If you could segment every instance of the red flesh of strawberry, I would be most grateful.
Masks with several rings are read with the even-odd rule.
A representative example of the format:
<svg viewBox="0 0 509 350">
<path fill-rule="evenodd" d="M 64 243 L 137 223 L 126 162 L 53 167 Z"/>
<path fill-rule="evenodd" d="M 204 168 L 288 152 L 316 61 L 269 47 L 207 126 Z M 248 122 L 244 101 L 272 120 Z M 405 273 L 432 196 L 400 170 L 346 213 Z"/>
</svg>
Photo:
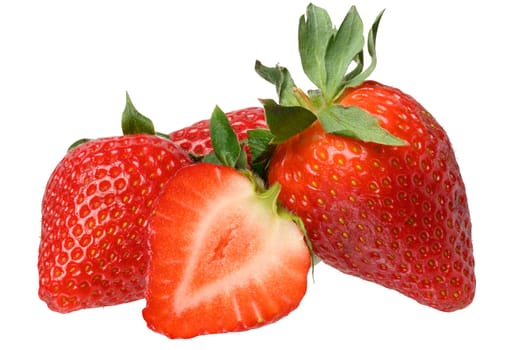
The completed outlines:
<svg viewBox="0 0 509 350">
<path fill-rule="evenodd" d="M 247 177 L 232 168 L 203 163 L 185 168 L 178 172 L 166 188 L 156 207 L 156 212 L 152 220 L 150 243 L 152 258 L 149 270 L 149 279 L 146 299 L 148 304 L 142 313 L 150 328 L 172 338 L 188 338 L 204 334 L 246 330 L 264 325 L 282 318 L 298 306 L 307 288 L 307 277 L 310 266 L 310 254 L 301 232 L 293 221 L 276 216 L 272 204 L 262 200 L 255 194 L 253 185 Z"/>
</svg>

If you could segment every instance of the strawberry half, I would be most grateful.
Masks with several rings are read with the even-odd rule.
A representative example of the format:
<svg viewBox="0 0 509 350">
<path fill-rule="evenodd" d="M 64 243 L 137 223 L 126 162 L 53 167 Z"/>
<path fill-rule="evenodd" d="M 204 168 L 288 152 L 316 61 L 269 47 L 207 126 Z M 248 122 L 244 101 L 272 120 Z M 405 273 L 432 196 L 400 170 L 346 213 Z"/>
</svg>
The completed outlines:
<svg viewBox="0 0 509 350">
<path fill-rule="evenodd" d="M 48 181 L 42 202 L 42 223 L 38 262 L 39 278 L 39 296 L 52 310 L 64 313 L 86 308 L 108 306 L 133 301 L 144 297 L 148 264 L 148 221 L 154 210 L 153 204 L 161 193 L 163 184 L 171 177 L 176 170 L 191 163 L 190 158 L 177 146 L 169 140 L 145 133 L 89 140 L 71 149 L 55 168 Z M 147 122 L 133 108 L 128 98 L 123 126 L 125 132 L 147 130 L 142 124 Z M 133 121 L 131 117 L 144 120 Z"/>
<path fill-rule="evenodd" d="M 310 267 L 310 253 L 302 232 L 289 213 L 277 207 L 276 201 L 280 188 L 277 184 L 266 191 L 258 189 L 257 181 L 249 174 L 227 166 L 207 163 L 198 163 L 180 170 L 167 185 L 157 203 L 155 213 L 150 225 L 151 235 L 149 240 L 151 257 L 145 307 L 143 314 L 149 328 L 172 338 L 189 338 L 205 334 L 247 330 L 271 323 L 285 316 L 298 306 L 307 289 L 307 278 Z"/>
<path fill-rule="evenodd" d="M 283 67 L 268 68 L 257 62 L 256 69 L 260 75 L 277 86 L 279 104 L 271 100 L 264 100 L 267 122 L 277 146 L 268 170 L 268 183 L 280 183 L 282 187 L 280 199 L 284 206 L 302 218 L 313 246 L 313 252 L 326 263 L 342 271 L 399 291 L 421 303 L 443 311 L 452 311 L 466 307 L 473 301 L 476 286 L 470 217 L 464 183 L 450 142 L 445 131 L 427 110 L 414 99 L 400 90 L 371 81 L 363 82 L 373 70 L 376 62 L 375 44 L 380 14 L 370 29 L 367 44 L 372 63 L 364 70 L 364 42 L 362 21 L 353 6 L 339 27 L 334 28 L 326 11 L 310 4 L 306 15 L 301 18 L 299 29 L 299 45 L 304 72 L 318 88 L 307 95 L 295 85 L 288 71 Z"/>
</svg>

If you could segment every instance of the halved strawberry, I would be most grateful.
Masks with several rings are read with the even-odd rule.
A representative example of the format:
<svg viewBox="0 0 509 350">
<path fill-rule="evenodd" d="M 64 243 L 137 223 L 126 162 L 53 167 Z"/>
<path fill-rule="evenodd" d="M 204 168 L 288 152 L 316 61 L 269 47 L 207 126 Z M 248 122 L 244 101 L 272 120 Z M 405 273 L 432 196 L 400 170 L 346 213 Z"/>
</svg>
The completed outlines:
<svg viewBox="0 0 509 350">
<path fill-rule="evenodd" d="M 206 163 L 199 163 L 179 170 L 167 185 L 156 206 L 156 211 L 150 225 L 151 235 L 149 241 L 151 257 L 146 298 L 147 304 L 142 313 L 150 329 L 172 338 L 189 338 L 204 334 L 246 330 L 271 323 L 285 316 L 298 306 L 307 289 L 307 277 L 310 267 L 310 254 L 302 232 L 289 213 L 277 207 L 276 202 L 280 188 L 278 184 L 266 191 L 257 190 L 253 178 L 230 167 Z"/>
</svg>

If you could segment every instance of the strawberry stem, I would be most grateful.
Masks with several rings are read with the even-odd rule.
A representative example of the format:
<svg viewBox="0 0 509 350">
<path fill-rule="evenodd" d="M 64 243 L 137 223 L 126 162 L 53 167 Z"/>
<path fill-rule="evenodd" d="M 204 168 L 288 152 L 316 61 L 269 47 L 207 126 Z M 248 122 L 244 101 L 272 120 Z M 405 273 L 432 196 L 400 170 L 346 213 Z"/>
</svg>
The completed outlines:
<svg viewBox="0 0 509 350">
<path fill-rule="evenodd" d="M 303 236 L 310 253 L 312 261 L 312 273 L 314 277 L 314 266 L 321 260 L 313 254 L 313 251 L 311 241 L 307 235 L 307 231 L 303 222 L 300 217 L 292 213 L 283 207 L 279 204 L 278 199 L 281 189 L 281 185 L 277 182 L 275 183 L 269 188 L 265 190 L 260 188 L 258 183 L 254 177 L 250 174 L 246 174 L 249 179 L 253 182 L 255 186 L 258 199 L 270 206 L 273 213 L 275 215 L 282 218 L 293 221 L 299 228 Z"/>
<path fill-rule="evenodd" d="M 269 207 L 270 206 L 274 215 L 279 215 L 279 210 L 277 201 L 279 194 L 281 190 L 281 185 L 278 183 L 274 183 L 271 187 L 266 190 L 259 191 L 257 192 L 257 196 L 261 201 L 266 203 Z"/>
</svg>

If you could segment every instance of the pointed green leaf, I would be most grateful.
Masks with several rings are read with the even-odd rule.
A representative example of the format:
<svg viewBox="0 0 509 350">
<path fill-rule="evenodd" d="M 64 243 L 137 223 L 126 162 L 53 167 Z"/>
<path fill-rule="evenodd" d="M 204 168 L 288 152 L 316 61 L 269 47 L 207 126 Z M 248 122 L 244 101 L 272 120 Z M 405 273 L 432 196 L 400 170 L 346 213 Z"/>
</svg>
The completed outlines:
<svg viewBox="0 0 509 350">
<path fill-rule="evenodd" d="M 281 104 L 287 106 L 293 106 L 304 105 L 306 102 L 302 100 L 302 97 L 296 93 L 296 87 L 291 75 L 287 69 L 278 65 L 271 68 L 263 65 L 260 61 L 256 61 L 255 66 L 255 71 L 263 78 L 276 86 L 279 102 Z"/>
<path fill-rule="evenodd" d="M 252 160 L 255 161 L 260 158 L 265 154 L 267 150 L 270 146 L 273 136 L 270 131 L 270 130 L 258 128 L 260 129 L 256 129 L 248 130 L 248 141 L 249 149 L 251 153 Z"/>
<path fill-rule="evenodd" d="M 125 108 L 122 114 L 121 124 L 124 135 L 138 134 L 141 133 L 146 134 L 155 135 L 155 129 L 153 124 L 151 120 L 143 115 L 137 111 L 132 102 L 128 93 L 126 91 L 126 103 Z"/>
<path fill-rule="evenodd" d="M 342 91 L 344 87 L 343 80 L 350 65 L 363 49 L 364 45 L 363 24 L 361 19 L 355 7 L 352 6 L 336 33 L 331 40 L 326 52 L 325 61 L 327 76 L 326 86 L 322 91 L 325 97 L 329 101 L 333 101 L 338 94 Z"/>
<path fill-rule="evenodd" d="M 270 131 L 274 137 L 272 141 L 274 143 L 280 143 L 301 132 L 309 126 L 316 120 L 316 116 L 306 108 L 298 106 L 283 106 L 278 104 L 272 100 L 269 99 L 265 100 L 260 100 L 264 106 L 266 119 Z"/>
<path fill-rule="evenodd" d="M 348 82 L 350 81 L 361 74 L 364 68 L 364 56 L 363 51 L 360 51 L 357 56 L 353 59 L 352 63 L 356 64 L 355 65 L 355 68 L 351 70 L 345 75 L 343 84 L 344 84 L 343 92 L 346 87 Z M 340 91 L 338 95 L 340 95 L 342 91 Z"/>
<path fill-rule="evenodd" d="M 269 162 L 271 158 L 276 146 L 272 142 L 273 136 L 269 130 L 265 129 L 255 129 L 251 130 L 248 130 L 248 141 L 249 149 L 251 153 L 251 170 L 261 178 L 265 178 L 266 174 L 266 169 Z"/>
<path fill-rule="evenodd" d="M 391 134 L 381 126 L 378 119 L 360 108 L 353 106 L 345 107 L 338 105 L 333 105 L 321 111 L 318 115 L 319 120 L 323 127 L 328 132 L 368 142 L 372 142 L 385 145 L 398 146 L 407 145 L 407 142 Z"/>
<path fill-rule="evenodd" d="M 376 40 L 378 29 L 379 24 L 384 12 L 385 11 L 381 11 L 375 20 L 368 34 L 368 41 L 367 46 L 368 52 L 371 58 L 371 63 L 365 71 L 345 77 L 345 87 L 353 87 L 358 85 L 368 78 L 375 68 L 377 63 L 376 48 Z"/>
<path fill-rule="evenodd" d="M 306 15 L 301 16 L 299 23 L 298 41 L 302 67 L 309 79 L 320 89 L 324 89 L 326 85 L 327 75 L 325 64 L 325 54 L 330 40 L 334 33 L 334 29 L 330 18 L 327 12 L 323 9 L 312 4 L 307 7 Z"/>
<path fill-rule="evenodd" d="M 212 114 L 210 121 L 210 135 L 215 154 L 222 164 L 231 167 L 235 167 L 241 153 L 241 148 L 237 136 L 231 127 L 227 117 L 223 111 L 216 105 Z"/>
<path fill-rule="evenodd" d="M 68 147 L 67 151 L 69 151 L 79 146 L 80 145 L 85 143 L 91 140 L 92 139 L 87 138 L 83 138 L 74 142 Z"/>
<path fill-rule="evenodd" d="M 240 143 L 240 152 L 239 156 L 235 165 L 235 168 L 238 170 L 244 170 L 248 168 L 248 160 L 246 151 L 244 147 L 245 146 L 247 142 L 243 141 L 245 142 Z"/>
</svg>

